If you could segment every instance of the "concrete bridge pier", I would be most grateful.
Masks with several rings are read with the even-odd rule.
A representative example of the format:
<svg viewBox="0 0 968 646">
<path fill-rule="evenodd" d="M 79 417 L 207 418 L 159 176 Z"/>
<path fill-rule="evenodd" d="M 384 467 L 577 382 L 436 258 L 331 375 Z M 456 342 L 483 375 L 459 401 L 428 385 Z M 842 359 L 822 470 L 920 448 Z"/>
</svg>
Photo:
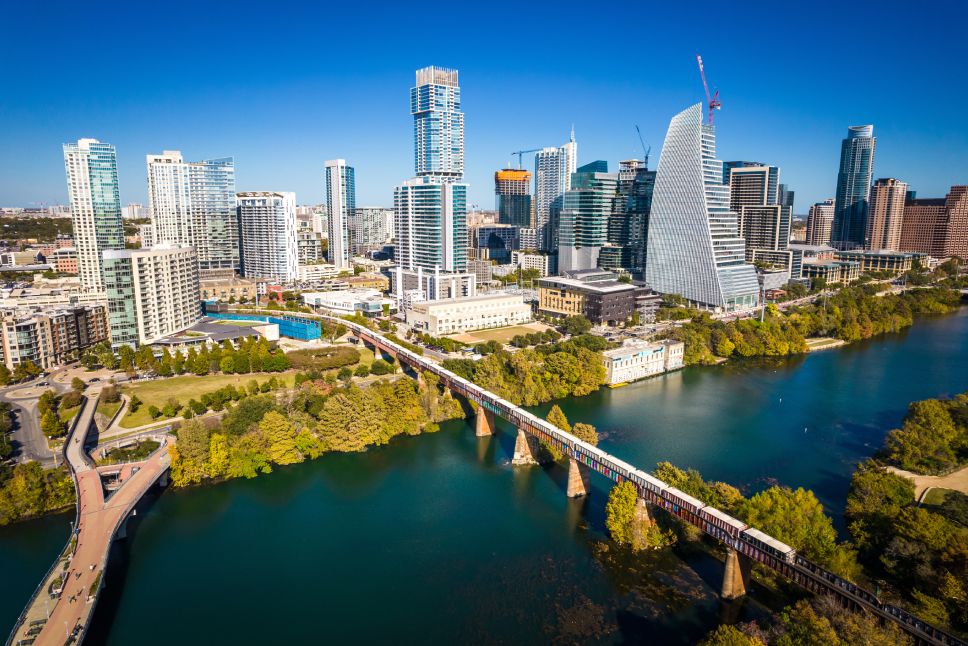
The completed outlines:
<svg viewBox="0 0 968 646">
<path fill-rule="evenodd" d="M 118 527 L 114 535 L 114 540 L 121 540 L 127 538 L 127 526 L 130 516 L 126 516 L 121 522 Z"/>
<path fill-rule="evenodd" d="M 640 545 L 645 545 L 647 541 L 647 533 L 649 529 L 654 523 L 649 512 L 646 499 L 639 497 L 636 502 L 633 527 L 634 537 L 634 541 Z"/>
<path fill-rule="evenodd" d="M 494 413 L 481 406 L 477 409 L 475 425 L 475 435 L 478 437 L 485 437 L 493 435 L 496 430 Z"/>
<path fill-rule="evenodd" d="M 589 473 L 586 467 L 582 466 L 575 458 L 569 458 L 567 489 L 566 495 L 570 498 L 582 497 L 587 495 L 589 487 Z"/>
<path fill-rule="evenodd" d="M 724 576 L 721 595 L 724 600 L 733 600 L 746 595 L 749 586 L 752 561 L 732 548 L 727 548 Z"/>
<path fill-rule="evenodd" d="M 165 470 L 158 480 L 158 484 L 163 488 L 169 486 L 169 480 L 170 472 L 169 470 Z"/>
<path fill-rule="evenodd" d="M 527 433 L 522 429 L 518 429 L 515 443 L 514 454 L 512 460 L 512 465 L 534 465 L 539 463 L 534 456 L 534 452 L 532 448 L 531 440 Z"/>
</svg>

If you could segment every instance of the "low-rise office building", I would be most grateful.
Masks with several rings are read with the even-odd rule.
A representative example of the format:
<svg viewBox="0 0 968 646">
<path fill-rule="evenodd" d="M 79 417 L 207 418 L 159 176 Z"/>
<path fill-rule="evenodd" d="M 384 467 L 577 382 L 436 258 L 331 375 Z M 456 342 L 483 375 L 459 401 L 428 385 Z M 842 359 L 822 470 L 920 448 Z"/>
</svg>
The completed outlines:
<svg viewBox="0 0 968 646">
<path fill-rule="evenodd" d="M 682 368 L 684 364 L 684 343 L 672 340 L 665 340 L 652 343 L 641 341 L 628 341 L 620 347 L 602 352 L 603 362 L 606 371 L 606 384 L 615 385 L 629 382 Z"/>
<path fill-rule="evenodd" d="M 927 254 L 899 252 L 886 250 L 872 251 L 856 251 L 839 251 L 835 253 L 836 260 L 858 262 L 861 273 L 876 272 L 883 271 L 898 274 L 911 270 L 914 259 L 925 260 Z"/>
<path fill-rule="evenodd" d="M 802 266 L 802 278 L 810 279 L 823 278 L 827 284 L 838 284 L 847 285 L 860 277 L 860 267 L 859 262 L 828 260 L 819 262 L 804 262 Z"/>
<path fill-rule="evenodd" d="M 57 272 L 65 274 L 78 274 L 78 256 L 76 248 L 72 247 L 62 247 L 52 252 L 47 258 L 48 263 L 52 265 Z"/>
<path fill-rule="evenodd" d="M 210 300 L 233 301 L 244 301 L 255 300 L 258 293 L 258 282 L 236 276 L 201 277 L 200 281 L 201 299 L 206 301 Z"/>
<path fill-rule="evenodd" d="M 596 324 L 616 324 L 628 321 L 637 311 L 645 321 L 654 316 L 656 295 L 644 285 L 620 282 L 613 273 L 599 270 L 582 270 L 567 273 L 563 276 L 543 278 L 539 280 L 539 312 L 564 317 L 580 314 Z"/>
<path fill-rule="evenodd" d="M 376 289 L 360 288 L 352 288 L 338 291 L 302 293 L 302 297 L 305 304 L 317 310 L 326 310 L 339 315 L 361 313 L 367 316 L 379 316 L 396 309 L 395 302 L 391 299 L 384 297 L 382 293 Z"/>
<path fill-rule="evenodd" d="M 511 264 L 523 271 L 528 270 L 537 270 L 540 277 L 545 277 L 549 275 L 550 271 L 550 256 L 543 254 L 520 251 L 512 251 L 511 256 Z"/>
<path fill-rule="evenodd" d="M 319 281 L 339 276 L 341 272 L 335 265 L 319 263 L 321 264 L 300 264 L 298 267 L 297 279 L 301 282 Z"/>
<path fill-rule="evenodd" d="M 29 361 L 42 368 L 46 369 L 75 358 L 86 349 L 108 339 L 108 319 L 107 306 L 103 304 L 92 304 L 63 307 L 45 308 L 23 308 L 4 310 L 0 319 L 0 350 L 3 362 L 10 370 L 15 370 L 18 365 Z"/>
<path fill-rule="evenodd" d="M 412 303 L 406 313 L 407 324 L 417 331 L 435 336 L 442 336 L 484 329 L 504 327 L 526 323 L 532 320 L 532 310 L 520 294 L 493 293 L 457 299 L 437 300 Z"/>
</svg>

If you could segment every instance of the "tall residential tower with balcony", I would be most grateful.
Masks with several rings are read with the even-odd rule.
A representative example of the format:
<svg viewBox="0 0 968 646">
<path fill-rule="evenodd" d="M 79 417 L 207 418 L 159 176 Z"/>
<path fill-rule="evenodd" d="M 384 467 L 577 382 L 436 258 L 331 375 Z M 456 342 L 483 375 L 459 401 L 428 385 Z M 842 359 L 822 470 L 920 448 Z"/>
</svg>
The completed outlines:
<svg viewBox="0 0 968 646">
<path fill-rule="evenodd" d="M 124 249 L 124 238 L 118 181 L 116 152 L 113 145 L 86 138 L 74 143 L 65 143 L 63 148 L 75 243 L 78 259 L 78 270 L 82 287 L 86 292 L 104 292 L 102 253 L 107 250 Z"/>
<path fill-rule="evenodd" d="M 348 226 L 350 217 L 356 210 L 355 193 L 355 172 L 353 167 L 347 165 L 344 159 L 325 161 L 325 185 L 329 215 L 328 222 L 328 255 L 330 263 L 341 270 L 350 268 L 351 244 Z"/>
<path fill-rule="evenodd" d="M 243 192 L 236 195 L 241 245 L 241 261 L 244 277 L 252 279 L 267 279 L 284 282 L 295 281 L 298 276 L 299 259 L 295 210 L 295 192 Z"/>
<path fill-rule="evenodd" d="M 166 151 L 162 154 L 147 154 L 148 206 L 154 229 L 154 243 L 159 244 L 187 245 L 195 248 L 200 270 L 240 270 L 239 241 L 236 212 L 234 159 L 230 157 L 193 162 L 185 162 L 180 151 Z"/>
</svg>

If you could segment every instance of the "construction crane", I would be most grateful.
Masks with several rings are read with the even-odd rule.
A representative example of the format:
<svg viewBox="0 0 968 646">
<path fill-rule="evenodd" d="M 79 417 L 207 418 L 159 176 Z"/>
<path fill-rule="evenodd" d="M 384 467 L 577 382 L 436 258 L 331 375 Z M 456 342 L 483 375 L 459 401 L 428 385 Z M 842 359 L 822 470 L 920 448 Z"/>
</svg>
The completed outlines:
<svg viewBox="0 0 968 646">
<path fill-rule="evenodd" d="M 721 109 L 721 103 L 718 97 L 720 95 L 717 88 L 711 97 L 706 78 L 701 57 L 698 53 L 696 56 L 705 92 L 708 105 L 708 122 L 711 126 L 713 123 L 713 111 Z"/>
<path fill-rule="evenodd" d="M 521 170 L 522 160 L 523 154 L 539 151 L 543 149 L 531 149 L 527 150 L 514 151 L 510 154 L 514 155 L 518 155 L 519 160 L 518 165 L 518 169 Z"/>
<path fill-rule="evenodd" d="M 644 165 L 646 169 L 648 169 L 650 150 L 651 152 L 651 146 L 648 147 L 647 148 L 642 135 L 639 127 L 636 123 L 635 128 L 639 138 L 644 154 Z"/>
</svg>

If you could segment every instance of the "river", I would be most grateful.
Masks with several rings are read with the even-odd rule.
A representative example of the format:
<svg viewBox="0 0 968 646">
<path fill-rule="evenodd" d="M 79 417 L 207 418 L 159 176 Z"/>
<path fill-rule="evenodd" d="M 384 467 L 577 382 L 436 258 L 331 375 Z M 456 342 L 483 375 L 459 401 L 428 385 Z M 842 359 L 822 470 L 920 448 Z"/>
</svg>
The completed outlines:
<svg viewBox="0 0 968 646">
<path fill-rule="evenodd" d="M 132 537 L 117 544 L 89 644 L 352 642 L 609 643 L 646 640 L 659 643 L 693 643 L 725 615 L 754 618 L 776 603 L 759 590 L 741 605 L 725 606 L 716 600 L 722 565 L 703 552 L 683 551 L 649 554 L 629 564 L 604 542 L 605 480 L 594 475 L 590 498 L 577 501 L 565 499 L 563 469 L 513 469 L 508 463 L 515 437 L 507 432 L 479 441 L 463 421 L 443 424 L 440 433 L 399 440 L 364 454 L 332 455 L 251 480 L 163 493 L 140 511 Z M 814 489 L 843 531 L 841 513 L 854 464 L 880 448 L 885 433 L 900 422 L 909 401 L 968 391 L 968 307 L 954 315 L 920 320 L 906 332 L 802 357 L 771 361 L 733 361 L 717 367 L 695 368 L 560 403 L 571 421 L 597 425 L 603 448 L 650 470 L 659 459 L 697 468 L 709 479 L 722 479 L 752 493 L 775 482 Z M 67 537 L 70 515 L 64 514 L 0 529 L 0 625 L 10 626 Z"/>
</svg>

